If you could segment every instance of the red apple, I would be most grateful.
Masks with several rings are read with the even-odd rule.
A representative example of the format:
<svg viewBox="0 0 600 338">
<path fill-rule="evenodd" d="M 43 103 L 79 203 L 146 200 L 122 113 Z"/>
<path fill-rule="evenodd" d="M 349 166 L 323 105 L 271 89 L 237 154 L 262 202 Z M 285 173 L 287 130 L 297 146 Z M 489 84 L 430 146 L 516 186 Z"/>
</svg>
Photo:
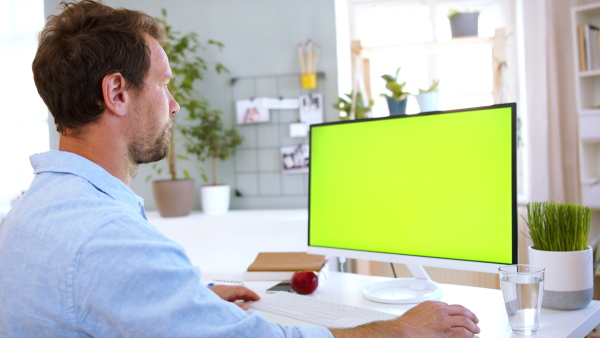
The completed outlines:
<svg viewBox="0 0 600 338">
<path fill-rule="evenodd" d="M 299 294 L 310 294 L 316 290 L 318 286 L 318 275 L 313 271 L 298 271 L 293 274 L 291 278 L 291 286 L 294 291 Z"/>
</svg>

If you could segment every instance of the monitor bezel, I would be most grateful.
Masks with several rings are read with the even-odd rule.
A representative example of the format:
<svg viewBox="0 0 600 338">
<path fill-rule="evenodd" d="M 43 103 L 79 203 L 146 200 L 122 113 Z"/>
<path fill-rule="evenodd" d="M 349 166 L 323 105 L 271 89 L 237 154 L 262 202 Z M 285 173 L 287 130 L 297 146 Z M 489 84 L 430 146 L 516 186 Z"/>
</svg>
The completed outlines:
<svg viewBox="0 0 600 338">
<path fill-rule="evenodd" d="M 427 112 L 407 115 L 397 115 L 378 118 L 329 122 L 311 125 L 310 129 L 309 150 L 312 156 L 313 147 L 312 140 L 312 129 L 330 125 L 356 123 L 366 123 L 388 119 L 415 118 L 431 115 L 448 114 L 502 108 L 511 108 L 511 149 L 512 157 L 511 170 L 512 182 L 511 186 L 512 212 L 512 256 L 511 263 L 497 262 L 489 262 L 414 255 L 367 251 L 349 249 L 326 247 L 310 245 L 310 239 L 311 219 L 310 215 L 311 197 L 311 171 L 309 171 L 308 212 L 307 252 L 317 254 L 375 261 L 387 262 L 453 269 L 492 273 L 497 273 L 499 267 L 511 264 L 518 264 L 518 222 L 517 199 L 517 132 L 516 128 L 517 122 L 516 103 L 505 103 L 485 106 L 473 107 L 449 110 Z M 468 245 L 468 243 L 457 243 L 457 245 Z"/>
</svg>

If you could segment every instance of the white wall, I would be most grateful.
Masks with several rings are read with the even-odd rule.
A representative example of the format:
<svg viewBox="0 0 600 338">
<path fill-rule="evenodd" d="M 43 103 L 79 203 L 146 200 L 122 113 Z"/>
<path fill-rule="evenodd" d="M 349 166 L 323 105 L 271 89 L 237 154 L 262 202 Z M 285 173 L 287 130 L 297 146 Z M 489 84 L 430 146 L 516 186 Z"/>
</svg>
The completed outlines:
<svg viewBox="0 0 600 338">
<path fill-rule="evenodd" d="M 200 0 L 179 0 L 173 1 L 143 0 L 104 0 L 105 4 L 115 7 L 123 7 L 143 11 L 155 17 L 160 16 L 161 8 L 166 8 L 168 15 L 167 19 L 174 29 L 186 33 L 190 31 L 197 32 L 201 40 L 213 39 L 224 43 L 225 47 L 221 53 L 210 49 L 203 53 L 203 57 L 209 62 L 217 60 L 224 64 L 232 72 L 217 76 L 209 72 L 204 82 L 200 86 L 200 90 L 213 107 L 223 110 L 226 124 L 231 126 L 233 105 L 229 79 L 235 77 L 299 73 L 299 63 L 297 55 L 297 45 L 311 38 L 322 46 L 321 57 L 318 70 L 324 72 L 327 79 L 324 96 L 330 100 L 337 98 L 337 77 L 335 18 L 334 0 L 288 0 L 284 1 L 272 0 L 222 0 L 218 1 Z M 295 208 L 306 207 L 307 203 L 305 199 L 266 198 L 255 201 L 252 205 L 236 205 L 235 198 L 232 204 L 232 208 Z M 153 172 L 149 165 L 142 165 L 131 187 L 139 195 L 145 199 L 146 208 L 151 210 L 156 208 L 151 190 L 151 183 L 145 181 L 146 177 Z M 233 182 L 233 168 L 232 161 L 218 163 L 219 180 L 225 182 Z M 45 16 L 56 13 L 60 0 L 45 0 Z M 201 182 L 197 163 L 182 163 L 181 167 L 188 167 L 199 186 Z M 335 102 L 324 102 L 326 121 L 336 120 L 336 113 L 331 106 Z M 51 147 L 56 150 L 57 138 L 54 126 L 50 126 L 51 134 Z M 199 208 L 198 201 L 195 208 Z"/>
</svg>

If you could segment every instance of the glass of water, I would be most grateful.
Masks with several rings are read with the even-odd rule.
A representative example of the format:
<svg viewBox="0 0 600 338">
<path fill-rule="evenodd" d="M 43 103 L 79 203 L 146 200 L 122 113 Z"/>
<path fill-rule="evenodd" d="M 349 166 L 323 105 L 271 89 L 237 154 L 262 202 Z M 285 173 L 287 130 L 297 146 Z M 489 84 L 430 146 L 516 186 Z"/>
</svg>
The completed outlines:
<svg viewBox="0 0 600 338">
<path fill-rule="evenodd" d="M 503 266 L 499 268 L 499 275 L 501 288 L 508 317 L 509 327 L 512 333 L 522 335 L 535 335 L 539 329 L 539 319 L 544 287 L 544 268 L 540 266 L 523 264 L 511 265 Z"/>
</svg>

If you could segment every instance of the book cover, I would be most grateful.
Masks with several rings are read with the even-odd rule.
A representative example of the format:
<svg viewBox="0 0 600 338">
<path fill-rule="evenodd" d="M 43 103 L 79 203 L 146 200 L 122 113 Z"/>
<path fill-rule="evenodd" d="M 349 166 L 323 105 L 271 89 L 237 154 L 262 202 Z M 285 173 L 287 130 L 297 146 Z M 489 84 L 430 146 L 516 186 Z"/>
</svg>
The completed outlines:
<svg viewBox="0 0 600 338">
<path fill-rule="evenodd" d="M 253 263 L 248 267 L 247 271 L 319 271 L 326 262 L 325 256 L 319 255 L 309 254 L 305 252 L 260 252 L 257 256 Z"/>
<path fill-rule="evenodd" d="M 578 29 L 578 39 L 579 55 L 579 59 L 580 71 L 585 71 L 587 70 L 586 59 L 585 36 L 585 30 L 584 26 L 579 26 Z"/>
<path fill-rule="evenodd" d="M 590 68 L 589 66 L 590 70 L 594 70 L 600 68 L 600 62 L 598 53 L 599 47 L 598 42 L 599 32 L 599 28 L 595 26 L 590 25 L 590 49 L 591 61 L 589 62 Z"/>
<path fill-rule="evenodd" d="M 257 256 L 253 263 L 248 268 L 244 273 L 243 279 L 249 281 L 255 281 L 260 280 L 264 281 L 275 280 L 290 280 L 294 272 L 301 271 L 315 271 L 320 272 L 327 261 L 323 255 L 319 255 L 309 254 L 305 252 L 260 252 Z"/>
<path fill-rule="evenodd" d="M 290 280 L 292 276 L 295 271 L 245 271 L 243 275 L 243 281 L 275 281 Z"/>
</svg>

